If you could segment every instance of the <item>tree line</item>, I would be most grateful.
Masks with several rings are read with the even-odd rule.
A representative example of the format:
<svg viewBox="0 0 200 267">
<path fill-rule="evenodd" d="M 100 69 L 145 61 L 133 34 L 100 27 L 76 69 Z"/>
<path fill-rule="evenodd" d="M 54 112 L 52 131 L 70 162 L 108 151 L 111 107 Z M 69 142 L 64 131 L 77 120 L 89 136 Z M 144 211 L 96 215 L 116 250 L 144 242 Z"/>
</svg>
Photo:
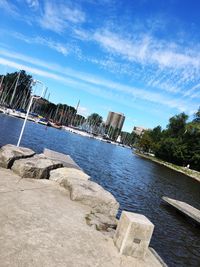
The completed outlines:
<svg viewBox="0 0 200 267">
<path fill-rule="evenodd" d="M 169 122 L 166 129 L 162 129 L 160 125 L 151 130 L 146 130 L 141 137 L 136 140 L 135 146 L 138 150 L 142 152 L 153 153 L 157 157 L 165 161 L 176 164 L 182 166 L 189 166 L 195 170 L 200 171 L 200 107 L 197 112 L 196 112 L 192 121 L 188 122 L 188 117 L 185 113 L 181 113 L 169 119 Z"/>
<path fill-rule="evenodd" d="M 33 82 L 33 77 L 27 73 L 23 69 L 19 72 L 8 73 L 5 75 L 0 75 L 0 104 L 9 108 L 16 109 L 21 109 L 26 110 L 30 101 L 31 94 L 34 94 L 34 90 L 32 80 Z M 42 98 L 34 101 L 30 112 L 37 113 L 42 116 L 61 124 L 68 125 L 72 125 L 77 126 L 84 121 L 85 118 L 83 116 L 76 114 L 77 112 L 75 108 L 66 104 L 61 104 L 63 103 L 56 104 L 52 102 L 45 98 Z"/>
</svg>

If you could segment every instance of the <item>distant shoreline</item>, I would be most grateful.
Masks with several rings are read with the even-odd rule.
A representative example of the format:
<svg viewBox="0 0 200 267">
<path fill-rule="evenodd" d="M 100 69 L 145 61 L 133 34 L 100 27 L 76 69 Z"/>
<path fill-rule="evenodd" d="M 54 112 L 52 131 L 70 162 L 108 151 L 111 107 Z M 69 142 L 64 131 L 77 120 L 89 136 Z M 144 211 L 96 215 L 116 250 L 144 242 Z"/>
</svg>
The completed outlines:
<svg viewBox="0 0 200 267">
<path fill-rule="evenodd" d="M 134 154 L 141 157 L 152 161 L 159 164 L 167 167 L 178 172 L 183 174 L 196 180 L 199 182 L 200 182 L 200 172 L 183 167 L 167 162 L 166 162 L 162 160 L 152 156 L 146 155 L 137 151 L 133 151 Z"/>
</svg>

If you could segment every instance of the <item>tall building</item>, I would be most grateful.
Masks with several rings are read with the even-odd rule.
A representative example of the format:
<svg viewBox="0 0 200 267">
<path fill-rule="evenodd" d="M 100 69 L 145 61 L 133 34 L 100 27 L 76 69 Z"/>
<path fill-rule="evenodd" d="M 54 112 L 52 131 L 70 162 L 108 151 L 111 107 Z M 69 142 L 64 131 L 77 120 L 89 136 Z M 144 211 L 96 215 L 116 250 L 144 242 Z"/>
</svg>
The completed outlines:
<svg viewBox="0 0 200 267">
<path fill-rule="evenodd" d="M 143 131 L 148 130 L 146 128 L 139 126 L 134 126 L 133 131 L 133 132 L 139 136 L 140 136 L 145 132 Z"/>
<path fill-rule="evenodd" d="M 125 118 L 124 114 L 120 113 L 112 112 L 110 111 L 108 114 L 106 122 L 106 126 L 111 126 L 115 129 L 119 129 L 121 132 L 121 128 L 122 129 Z"/>
</svg>

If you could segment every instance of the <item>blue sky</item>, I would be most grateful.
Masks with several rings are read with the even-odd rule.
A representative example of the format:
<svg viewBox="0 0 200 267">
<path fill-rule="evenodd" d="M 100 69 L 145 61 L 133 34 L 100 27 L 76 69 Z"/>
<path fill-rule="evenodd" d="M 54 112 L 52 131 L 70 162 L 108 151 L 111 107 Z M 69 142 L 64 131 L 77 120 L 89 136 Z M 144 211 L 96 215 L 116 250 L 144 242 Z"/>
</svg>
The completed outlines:
<svg viewBox="0 0 200 267">
<path fill-rule="evenodd" d="M 1 14 L 0 25 L 0 69 L 1 73 L 24 69 L 38 79 L 44 82 L 51 94 L 50 100 L 56 103 L 62 102 L 74 106 L 80 101 L 80 107 L 78 112 L 85 116 L 95 112 L 99 113 L 105 119 L 109 110 L 125 113 L 126 118 L 123 130 L 131 131 L 134 125 L 150 128 L 160 125 L 165 127 L 170 117 L 183 111 L 192 116 L 200 104 L 200 20 L 199 14 L 200 2 L 192 0 L 86 0 L 75 1 L 49 0 L 40 1 L 35 0 L 0 0 L 0 10 Z"/>
</svg>

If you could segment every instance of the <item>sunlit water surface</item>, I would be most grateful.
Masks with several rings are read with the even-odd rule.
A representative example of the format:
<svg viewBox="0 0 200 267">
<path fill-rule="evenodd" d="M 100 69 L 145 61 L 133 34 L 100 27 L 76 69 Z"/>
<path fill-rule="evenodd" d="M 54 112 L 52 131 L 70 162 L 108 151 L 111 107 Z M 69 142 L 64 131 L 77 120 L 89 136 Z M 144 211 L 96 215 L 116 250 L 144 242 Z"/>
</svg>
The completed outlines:
<svg viewBox="0 0 200 267">
<path fill-rule="evenodd" d="M 150 161 L 142 159 L 135 155 L 128 149 L 74 134 L 68 132 L 47 127 L 28 121 L 21 145 L 31 148 L 39 153 L 43 151 L 43 148 L 48 148 L 60 152 L 68 154 L 79 164 L 82 169 L 92 177 L 92 179 L 112 193 L 120 203 L 120 210 L 126 210 L 146 215 L 155 225 L 151 246 L 155 249 L 169 266 L 178 266 L 183 267 L 194 266 L 200 266 L 200 228 L 195 224 L 162 202 L 162 196 L 166 196 L 187 202 L 195 207 L 200 209 L 200 184 L 196 181 L 179 173 L 173 171 Z M 18 139 L 23 120 L 10 117 L 0 114 L 0 146 L 9 143 L 16 144 Z"/>
</svg>

